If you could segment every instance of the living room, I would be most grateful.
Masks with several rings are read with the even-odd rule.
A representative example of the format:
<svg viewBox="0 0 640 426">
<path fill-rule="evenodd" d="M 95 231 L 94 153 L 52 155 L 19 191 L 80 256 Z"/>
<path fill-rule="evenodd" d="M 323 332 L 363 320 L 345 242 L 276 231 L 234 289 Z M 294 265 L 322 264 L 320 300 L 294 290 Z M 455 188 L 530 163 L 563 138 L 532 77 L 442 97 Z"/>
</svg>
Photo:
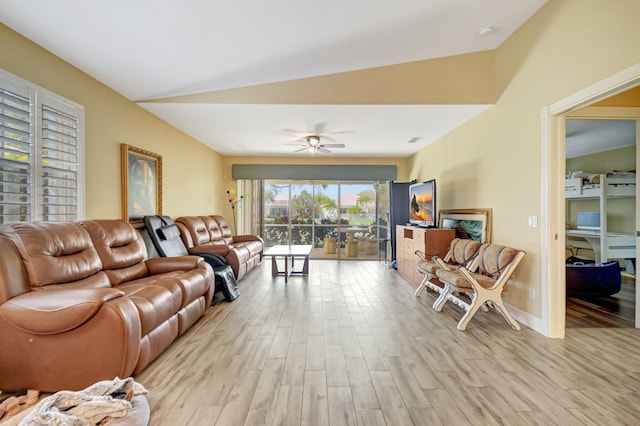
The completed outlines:
<svg viewBox="0 0 640 426">
<path fill-rule="evenodd" d="M 396 166 L 398 181 L 437 179 L 439 209 L 470 208 L 491 208 L 493 212 L 492 240 L 528 252 L 512 281 L 505 299 L 515 310 L 517 319 L 543 336 L 564 337 L 564 323 L 558 331 L 549 316 L 550 300 L 559 296 L 548 293 L 558 282 L 548 270 L 554 268 L 549 252 L 555 250 L 560 253 L 554 261 L 556 269 L 564 266 L 564 214 L 559 214 L 559 223 L 547 215 L 550 209 L 545 198 L 545 184 L 561 193 L 565 174 L 549 165 L 541 138 L 551 131 L 545 127 L 540 115 L 543 109 L 621 73 L 632 70 L 628 85 L 609 89 L 613 92 L 629 89 L 640 84 L 640 75 L 636 72 L 640 57 L 636 42 L 640 37 L 637 18 L 640 14 L 640 4 L 634 0 L 620 1 L 606 7 L 596 0 L 550 0 L 499 47 L 470 62 L 470 71 L 462 76 L 449 76 L 447 83 L 457 83 L 468 77 L 481 89 L 490 92 L 490 107 L 480 114 L 413 155 L 405 157 L 306 157 L 224 156 L 167 123 L 88 74 L 59 58 L 5 25 L 0 25 L 0 69 L 83 105 L 86 111 L 84 193 L 84 218 L 122 218 L 120 145 L 124 143 L 161 154 L 163 158 L 163 213 L 173 217 L 186 215 L 217 214 L 233 217 L 226 191 L 238 188 L 232 177 L 232 166 L 236 164 L 257 164 L 346 165 L 359 164 Z M 380 85 L 365 71 L 353 71 L 343 79 L 326 76 L 274 83 L 273 89 L 295 93 L 318 84 L 332 86 L 329 98 L 336 101 L 341 93 L 348 92 L 353 80 L 360 80 L 362 92 Z M 383 95 L 376 91 L 379 104 L 396 103 L 404 91 L 396 84 L 407 77 L 406 70 L 431 71 L 442 66 L 449 71 L 460 57 L 441 61 L 427 60 L 385 70 L 383 81 L 389 92 Z M 429 88 L 415 103 L 463 103 L 466 88 L 459 90 L 451 89 L 449 100 L 440 98 L 445 90 L 435 82 L 413 78 L 409 84 Z M 538 228 L 529 227 L 527 218 L 537 216 Z M 559 195 L 553 205 L 560 211 L 563 201 Z M 310 104 L 319 102 L 317 97 L 311 96 L 303 101 Z M 263 288 L 254 297 L 265 296 Z M 248 102 L 243 91 L 242 103 Z"/>
</svg>

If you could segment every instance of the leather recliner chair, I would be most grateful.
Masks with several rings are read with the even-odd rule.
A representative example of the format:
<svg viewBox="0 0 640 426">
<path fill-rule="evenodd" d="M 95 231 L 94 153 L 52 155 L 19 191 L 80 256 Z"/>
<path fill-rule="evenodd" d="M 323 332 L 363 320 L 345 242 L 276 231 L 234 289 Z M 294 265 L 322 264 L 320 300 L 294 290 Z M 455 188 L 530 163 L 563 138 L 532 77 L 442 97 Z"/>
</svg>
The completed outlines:
<svg viewBox="0 0 640 426">
<path fill-rule="evenodd" d="M 180 231 L 182 239 L 190 254 L 211 253 L 223 256 L 232 268 L 235 276 L 238 281 L 248 272 L 261 263 L 264 244 L 261 238 L 256 235 L 232 235 L 231 228 L 223 217 L 218 215 L 209 216 L 188 216 L 178 217 L 174 221 Z"/>
<path fill-rule="evenodd" d="M 194 256 L 146 259 L 146 251 L 140 235 L 129 223 L 118 220 L 97 220 L 81 222 L 46 222 L 18 223 L 0 226 L 0 334 L 3 343 L 0 352 L 0 390 L 37 389 L 41 391 L 77 390 L 101 380 L 125 377 L 139 373 L 203 314 L 213 295 L 213 271 L 202 259 Z"/>
</svg>

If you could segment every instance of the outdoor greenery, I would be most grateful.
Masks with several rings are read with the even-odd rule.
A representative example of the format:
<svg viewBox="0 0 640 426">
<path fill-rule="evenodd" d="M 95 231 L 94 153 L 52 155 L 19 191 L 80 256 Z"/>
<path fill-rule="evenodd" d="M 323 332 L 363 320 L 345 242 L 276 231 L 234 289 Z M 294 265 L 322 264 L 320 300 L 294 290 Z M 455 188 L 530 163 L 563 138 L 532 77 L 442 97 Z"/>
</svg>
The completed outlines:
<svg viewBox="0 0 640 426">
<path fill-rule="evenodd" d="M 263 199 L 265 207 L 265 215 L 263 219 L 263 237 L 267 246 L 282 244 L 310 244 L 317 248 L 323 247 L 325 237 L 332 237 L 340 241 L 337 230 L 338 224 L 342 227 L 363 227 L 362 236 L 386 238 L 386 227 L 388 211 L 388 196 L 386 192 L 386 184 L 371 184 L 372 188 L 359 191 L 354 205 L 346 207 L 341 215 L 337 200 L 324 193 L 330 185 L 315 184 L 291 185 L 287 183 L 264 184 Z M 290 190 L 294 193 L 289 197 L 283 197 L 284 193 L 288 195 Z M 378 217 L 376 227 L 376 212 Z M 382 225 L 384 230 L 378 229 Z M 309 187 L 314 188 L 310 192 Z"/>
</svg>

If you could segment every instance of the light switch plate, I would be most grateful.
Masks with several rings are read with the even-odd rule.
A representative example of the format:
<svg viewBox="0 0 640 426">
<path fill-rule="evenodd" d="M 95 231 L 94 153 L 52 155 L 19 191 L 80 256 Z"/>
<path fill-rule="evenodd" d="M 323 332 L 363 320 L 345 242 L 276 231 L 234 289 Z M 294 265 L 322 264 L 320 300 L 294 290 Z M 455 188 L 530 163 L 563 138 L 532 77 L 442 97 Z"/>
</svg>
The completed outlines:
<svg viewBox="0 0 640 426">
<path fill-rule="evenodd" d="M 528 226 L 532 228 L 537 228 L 537 216 L 529 216 L 528 219 Z"/>
</svg>

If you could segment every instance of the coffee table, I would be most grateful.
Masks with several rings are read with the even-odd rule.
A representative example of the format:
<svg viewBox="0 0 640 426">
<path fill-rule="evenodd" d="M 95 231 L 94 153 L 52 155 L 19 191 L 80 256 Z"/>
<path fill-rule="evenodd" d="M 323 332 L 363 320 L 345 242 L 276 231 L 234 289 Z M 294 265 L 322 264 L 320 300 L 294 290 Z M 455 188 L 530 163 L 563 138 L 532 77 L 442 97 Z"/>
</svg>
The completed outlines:
<svg viewBox="0 0 640 426">
<path fill-rule="evenodd" d="M 263 256 L 270 256 L 272 263 L 272 276 L 284 275 L 286 283 L 290 275 L 308 275 L 309 267 L 309 256 L 312 249 L 312 245 L 275 245 L 266 250 L 263 254 Z M 295 258 L 303 258 L 303 263 L 302 268 L 299 270 L 294 269 Z M 284 259 L 284 271 L 280 271 L 278 267 L 277 260 L 279 257 Z M 291 260 L 291 267 L 289 270 L 289 257 Z"/>
</svg>

